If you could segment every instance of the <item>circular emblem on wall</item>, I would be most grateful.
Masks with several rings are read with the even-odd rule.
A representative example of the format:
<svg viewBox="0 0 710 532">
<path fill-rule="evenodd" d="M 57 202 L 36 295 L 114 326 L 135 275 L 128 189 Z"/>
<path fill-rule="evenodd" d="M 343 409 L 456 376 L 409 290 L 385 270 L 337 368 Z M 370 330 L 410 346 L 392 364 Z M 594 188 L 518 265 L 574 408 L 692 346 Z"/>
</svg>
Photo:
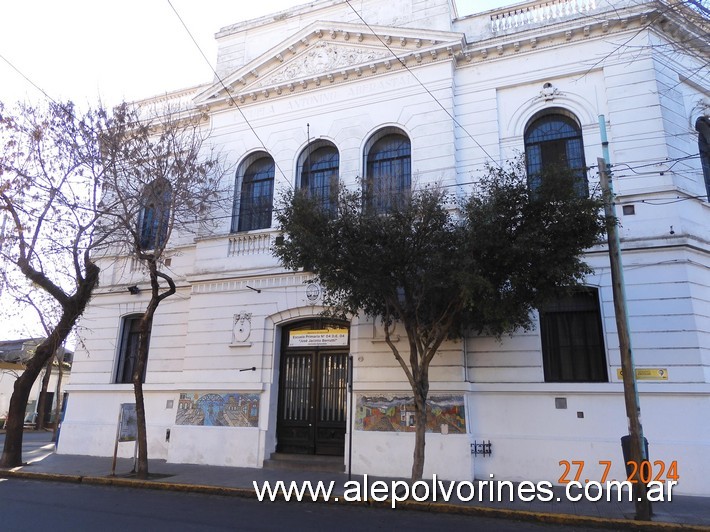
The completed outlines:
<svg viewBox="0 0 710 532">
<path fill-rule="evenodd" d="M 315 303 L 320 296 L 321 290 L 319 285 L 313 282 L 307 284 L 306 291 L 306 297 L 310 303 Z"/>
<path fill-rule="evenodd" d="M 233 344 L 243 343 L 247 341 L 250 335 L 251 329 L 251 313 L 242 312 L 234 315 L 233 321 L 232 340 Z"/>
</svg>

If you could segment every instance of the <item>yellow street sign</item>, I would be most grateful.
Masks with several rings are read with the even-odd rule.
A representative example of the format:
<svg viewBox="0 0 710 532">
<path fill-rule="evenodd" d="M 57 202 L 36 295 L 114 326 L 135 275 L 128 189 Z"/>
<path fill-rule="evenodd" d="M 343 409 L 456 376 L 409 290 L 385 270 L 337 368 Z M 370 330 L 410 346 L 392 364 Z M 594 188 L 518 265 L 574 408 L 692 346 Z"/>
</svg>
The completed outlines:
<svg viewBox="0 0 710 532">
<path fill-rule="evenodd" d="M 653 380 L 657 381 L 661 380 L 666 381 L 668 380 L 668 368 L 636 368 L 635 371 L 637 380 Z M 621 381 L 623 377 L 621 368 L 617 368 L 617 378 Z"/>
</svg>

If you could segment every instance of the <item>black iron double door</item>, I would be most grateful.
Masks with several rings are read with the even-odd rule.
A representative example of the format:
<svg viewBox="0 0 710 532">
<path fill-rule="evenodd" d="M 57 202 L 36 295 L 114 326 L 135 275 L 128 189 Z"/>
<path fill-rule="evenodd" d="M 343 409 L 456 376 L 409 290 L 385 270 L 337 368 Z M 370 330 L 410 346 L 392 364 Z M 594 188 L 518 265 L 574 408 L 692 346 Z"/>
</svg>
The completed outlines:
<svg viewBox="0 0 710 532">
<path fill-rule="evenodd" d="M 348 357 L 348 349 L 334 349 L 319 348 L 307 350 L 301 349 L 284 350 L 281 358 L 279 400 L 277 427 L 277 451 L 286 453 L 326 455 L 344 455 L 346 424 Z"/>
</svg>

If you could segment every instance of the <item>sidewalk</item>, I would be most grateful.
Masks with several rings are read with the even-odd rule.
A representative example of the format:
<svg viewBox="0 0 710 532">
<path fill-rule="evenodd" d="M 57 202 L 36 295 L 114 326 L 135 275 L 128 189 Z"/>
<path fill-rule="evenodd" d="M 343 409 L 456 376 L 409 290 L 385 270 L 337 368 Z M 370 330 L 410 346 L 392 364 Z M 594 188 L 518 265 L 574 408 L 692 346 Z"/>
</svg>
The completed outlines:
<svg viewBox="0 0 710 532">
<path fill-rule="evenodd" d="M 0 477 L 32 479 L 195 492 L 256 498 L 253 481 L 261 488 L 264 482 L 317 481 L 334 482 L 333 496 L 343 495 L 349 476 L 345 473 L 337 473 L 221 467 L 200 465 L 167 463 L 163 460 L 149 460 L 151 479 L 145 481 L 137 480 L 129 475 L 133 465 L 133 459 L 118 459 L 115 477 L 111 476 L 112 457 L 101 457 L 55 454 L 50 432 L 46 437 L 34 436 L 33 446 L 22 455 L 28 464 L 8 471 L 0 468 Z M 448 503 L 439 501 L 418 502 L 411 500 L 396 503 L 398 509 L 465 514 L 592 527 L 600 527 L 618 530 L 710 530 L 710 498 L 673 495 L 673 501 L 653 504 L 654 517 L 652 522 L 644 523 L 633 521 L 634 508 L 632 503 L 602 502 L 595 503 L 584 500 L 570 502 L 565 499 L 563 490 L 556 492 L 552 502 L 533 501 L 495 502 L 482 501 Z M 362 504 L 390 507 L 391 501 L 377 503 L 370 501 Z M 369 485 L 376 480 L 385 480 L 389 486 L 392 480 L 368 477 Z M 364 477 L 353 475 L 352 479 L 362 483 Z M 561 502 L 554 502 L 559 495 Z"/>
</svg>

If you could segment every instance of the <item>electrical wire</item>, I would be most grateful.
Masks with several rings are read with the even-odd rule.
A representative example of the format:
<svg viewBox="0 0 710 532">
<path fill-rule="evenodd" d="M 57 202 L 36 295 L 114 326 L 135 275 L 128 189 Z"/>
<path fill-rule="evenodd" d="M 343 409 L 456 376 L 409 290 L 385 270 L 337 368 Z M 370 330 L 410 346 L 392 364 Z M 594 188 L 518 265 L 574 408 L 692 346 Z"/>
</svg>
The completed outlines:
<svg viewBox="0 0 710 532">
<path fill-rule="evenodd" d="M 216 71 L 209 60 L 206 56 L 184 21 L 174 6 L 171 0 L 167 0 L 169 5 L 205 61 L 224 90 L 233 106 L 238 110 L 242 118 L 254 135 L 264 150 L 268 152 L 265 144 L 257 132 L 233 97 L 229 89 L 224 82 L 222 78 Z M 279 171 L 285 182 L 291 184 L 276 160 L 272 157 L 275 166 Z"/>
<path fill-rule="evenodd" d="M 500 168 L 500 165 L 454 116 L 446 108 L 407 65 L 405 60 L 399 57 L 391 48 L 374 30 L 365 20 L 357 10 L 351 5 L 350 0 L 345 0 L 347 4 L 354 13 L 379 41 L 417 82 L 424 90 L 462 131 L 477 145 L 496 167 Z"/>
</svg>

